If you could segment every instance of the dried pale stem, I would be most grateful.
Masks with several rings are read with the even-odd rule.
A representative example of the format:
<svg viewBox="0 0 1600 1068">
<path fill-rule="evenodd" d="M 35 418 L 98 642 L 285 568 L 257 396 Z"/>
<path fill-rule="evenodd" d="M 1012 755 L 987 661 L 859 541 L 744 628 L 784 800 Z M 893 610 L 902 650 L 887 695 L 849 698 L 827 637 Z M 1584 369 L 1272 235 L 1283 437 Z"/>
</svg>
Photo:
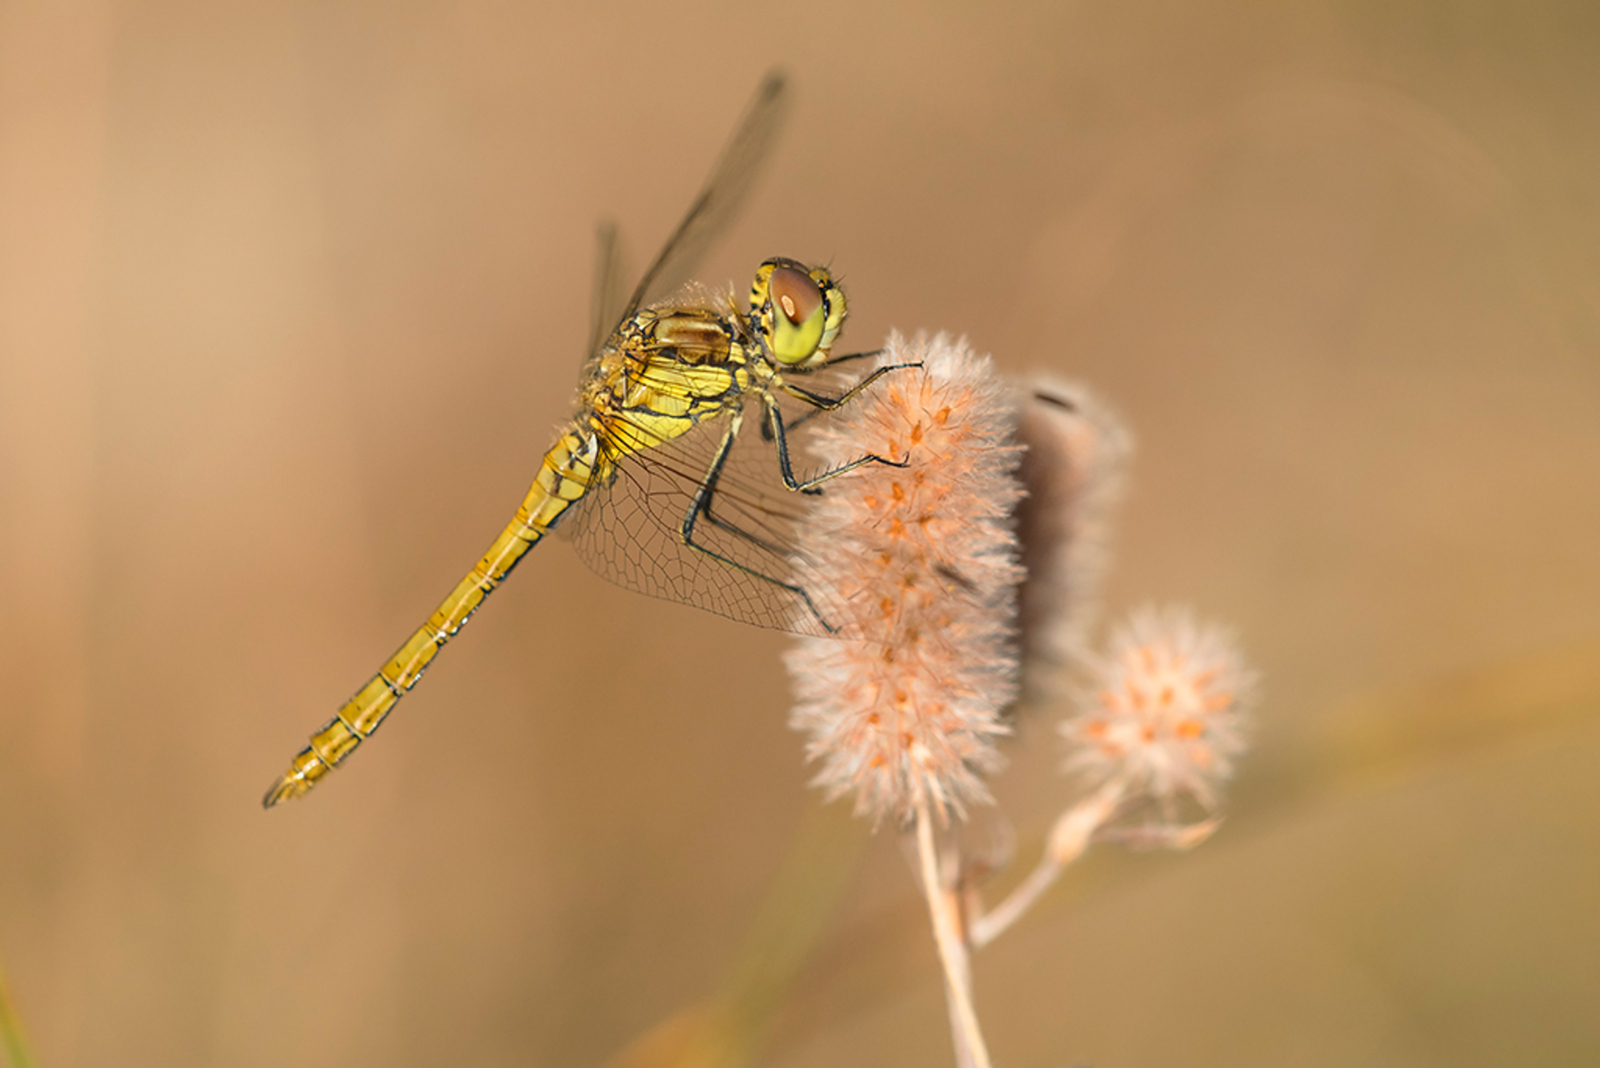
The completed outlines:
<svg viewBox="0 0 1600 1068">
<path fill-rule="evenodd" d="M 10 996 L 3 969 L 0 967 L 0 1048 L 4 1049 L 11 1068 L 34 1068 L 35 1062 L 31 1055 L 23 1033 L 21 1021 Z"/>
<path fill-rule="evenodd" d="M 957 1068 L 976 1068 L 976 1062 L 967 1036 L 961 1025 L 956 1006 L 956 996 L 953 984 L 947 983 L 945 987 L 948 1014 L 951 1022 L 952 1039 L 956 1055 Z M 969 1002 L 972 998 L 972 988 L 969 946 L 962 940 L 959 946 L 959 962 L 962 970 L 958 978 L 959 984 Z M 952 916 L 961 917 L 963 908 L 960 897 L 952 890 L 942 888 L 941 893 L 944 900 L 944 906 Z M 963 925 L 960 930 L 964 940 L 965 929 Z"/>
<path fill-rule="evenodd" d="M 972 948 L 981 948 L 991 942 L 1027 912 L 1056 881 L 1065 867 L 1082 855 L 1095 833 L 1111 815 L 1122 800 L 1126 786 L 1125 779 L 1117 778 L 1106 784 L 1093 796 L 1061 815 L 1053 827 L 1043 855 L 1034 870 L 994 909 L 975 914 L 969 923 L 968 938 Z"/>
<path fill-rule="evenodd" d="M 953 1028 L 957 1035 L 956 1047 L 963 1064 L 969 1064 L 974 1068 L 990 1068 L 990 1061 L 973 1004 L 968 976 L 968 960 L 952 895 L 945 892 L 942 882 L 933 820 L 926 803 L 922 800 L 917 809 L 917 837 L 923 884 L 935 937 L 945 976 L 947 997 Z"/>
<path fill-rule="evenodd" d="M 971 919 L 969 933 L 972 948 L 983 948 L 1012 925 L 1057 881 L 1066 864 L 1055 859 L 1048 850 L 1036 867 L 997 907 Z"/>
</svg>

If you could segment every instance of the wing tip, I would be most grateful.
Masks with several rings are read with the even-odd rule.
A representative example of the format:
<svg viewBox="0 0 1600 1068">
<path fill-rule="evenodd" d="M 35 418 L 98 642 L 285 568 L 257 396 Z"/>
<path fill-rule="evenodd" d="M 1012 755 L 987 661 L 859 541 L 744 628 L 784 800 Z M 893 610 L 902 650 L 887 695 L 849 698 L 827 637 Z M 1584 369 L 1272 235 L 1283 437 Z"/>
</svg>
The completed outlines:
<svg viewBox="0 0 1600 1068">
<path fill-rule="evenodd" d="M 782 93 L 786 87 L 789 80 L 789 76 L 785 68 L 776 64 L 766 70 L 758 91 L 758 96 L 763 99 L 770 99 Z"/>
</svg>

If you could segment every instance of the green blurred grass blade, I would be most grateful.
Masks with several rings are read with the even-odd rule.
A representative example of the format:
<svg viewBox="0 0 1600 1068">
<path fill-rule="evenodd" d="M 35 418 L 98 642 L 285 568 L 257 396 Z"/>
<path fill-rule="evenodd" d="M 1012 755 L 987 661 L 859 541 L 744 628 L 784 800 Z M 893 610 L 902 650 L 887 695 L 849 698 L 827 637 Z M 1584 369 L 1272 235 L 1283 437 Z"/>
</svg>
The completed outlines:
<svg viewBox="0 0 1600 1068">
<path fill-rule="evenodd" d="M 10 1068 L 35 1068 L 36 1063 L 30 1053 L 25 1039 L 21 1022 L 10 995 L 3 966 L 0 964 L 0 1048 L 4 1049 Z"/>
</svg>

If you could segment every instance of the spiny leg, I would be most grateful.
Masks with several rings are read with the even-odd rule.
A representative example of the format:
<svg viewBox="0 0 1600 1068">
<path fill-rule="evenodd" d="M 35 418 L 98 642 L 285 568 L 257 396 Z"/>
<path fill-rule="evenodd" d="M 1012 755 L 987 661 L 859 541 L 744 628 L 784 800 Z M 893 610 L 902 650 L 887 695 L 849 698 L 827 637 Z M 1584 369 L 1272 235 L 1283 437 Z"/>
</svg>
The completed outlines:
<svg viewBox="0 0 1600 1068">
<path fill-rule="evenodd" d="M 786 393 L 811 405 L 811 410 L 786 424 L 784 429 L 793 430 L 820 414 L 835 410 L 852 399 L 879 377 L 894 370 L 923 366 L 921 361 L 880 367 L 840 397 L 832 398 L 786 383 L 782 387 Z M 861 358 L 881 355 L 885 350 L 881 350 L 847 355 L 828 361 L 825 367 L 830 368 L 840 363 Z M 762 435 L 764 440 L 773 441 L 772 430 L 763 422 Z"/>
<path fill-rule="evenodd" d="M 786 431 L 775 399 L 765 394 L 763 399 L 778 458 L 783 481 L 790 490 L 806 493 L 819 493 L 821 484 L 870 463 L 877 463 L 892 467 L 903 468 L 909 466 L 909 460 L 898 461 L 872 454 L 861 456 L 808 480 L 799 480 L 794 475 L 789 457 Z"/>
<path fill-rule="evenodd" d="M 824 367 L 830 368 L 842 363 L 882 355 L 887 349 L 869 350 L 830 358 L 826 361 Z"/>
<path fill-rule="evenodd" d="M 736 413 L 729 419 L 729 426 L 717 448 L 707 472 L 693 498 L 680 528 L 680 537 L 688 547 L 710 558 L 760 580 L 773 584 L 800 597 L 820 625 L 830 634 L 837 633 L 837 629 L 824 618 L 804 587 L 773 577 L 730 558 L 694 541 L 694 531 L 698 518 L 704 513 L 710 520 L 710 507 L 719 480 L 742 422 L 742 413 Z M 727 530 L 731 526 L 711 518 L 712 523 Z M 752 537 L 733 527 L 735 533 L 748 537 Z"/>
<path fill-rule="evenodd" d="M 782 557 L 787 552 L 784 548 L 744 529 L 735 523 L 722 518 L 712 511 L 723 465 L 727 462 L 725 457 L 713 463 L 714 473 L 702 482 L 710 488 L 700 513 L 706 521 L 721 530 L 740 538 L 775 557 Z M 734 418 L 731 432 L 735 437 L 742 426 L 742 412 Z M 764 419 L 760 424 L 765 440 L 771 440 L 767 423 Z"/>
<path fill-rule="evenodd" d="M 821 411 L 832 411 L 849 402 L 881 377 L 893 371 L 924 366 L 920 361 L 883 366 L 875 370 L 837 398 L 830 398 L 785 382 L 781 386 L 784 392 L 811 405 Z"/>
<path fill-rule="evenodd" d="M 781 557 L 786 552 L 782 548 L 742 528 L 735 523 L 713 514 L 712 508 L 715 499 L 716 487 L 713 485 L 711 493 L 707 498 L 702 513 L 703 517 L 715 527 L 740 538 L 773 555 Z"/>
</svg>

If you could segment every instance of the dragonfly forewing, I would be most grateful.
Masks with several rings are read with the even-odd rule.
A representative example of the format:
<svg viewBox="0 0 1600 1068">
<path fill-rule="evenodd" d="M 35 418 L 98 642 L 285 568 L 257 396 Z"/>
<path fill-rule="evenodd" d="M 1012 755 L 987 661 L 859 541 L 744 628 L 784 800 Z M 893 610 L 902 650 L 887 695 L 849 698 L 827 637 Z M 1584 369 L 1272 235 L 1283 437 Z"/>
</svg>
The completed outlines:
<svg viewBox="0 0 1600 1068">
<path fill-rule="evenodd" d="M 651 596 L 687 604 L 749 624 L 811 635 L 843 637 L 841 602 L 850 593 L 836 588 L 829 568 L 799 553 L 797 531 L 807 514 L 805 496 L 784 486 L 773 444 L 759 432 L 764 407 L 758 396 L 742 395 L 713 418 L 703 419 L 669 441 L 616 455 L 609 478 L 596 484 L 559 529 L 588 567 L 619 585 Z M 651 434 L 629 418 L 616 419 L 610 432 L 622 441 L 634 441 Z"/>
</svg>

